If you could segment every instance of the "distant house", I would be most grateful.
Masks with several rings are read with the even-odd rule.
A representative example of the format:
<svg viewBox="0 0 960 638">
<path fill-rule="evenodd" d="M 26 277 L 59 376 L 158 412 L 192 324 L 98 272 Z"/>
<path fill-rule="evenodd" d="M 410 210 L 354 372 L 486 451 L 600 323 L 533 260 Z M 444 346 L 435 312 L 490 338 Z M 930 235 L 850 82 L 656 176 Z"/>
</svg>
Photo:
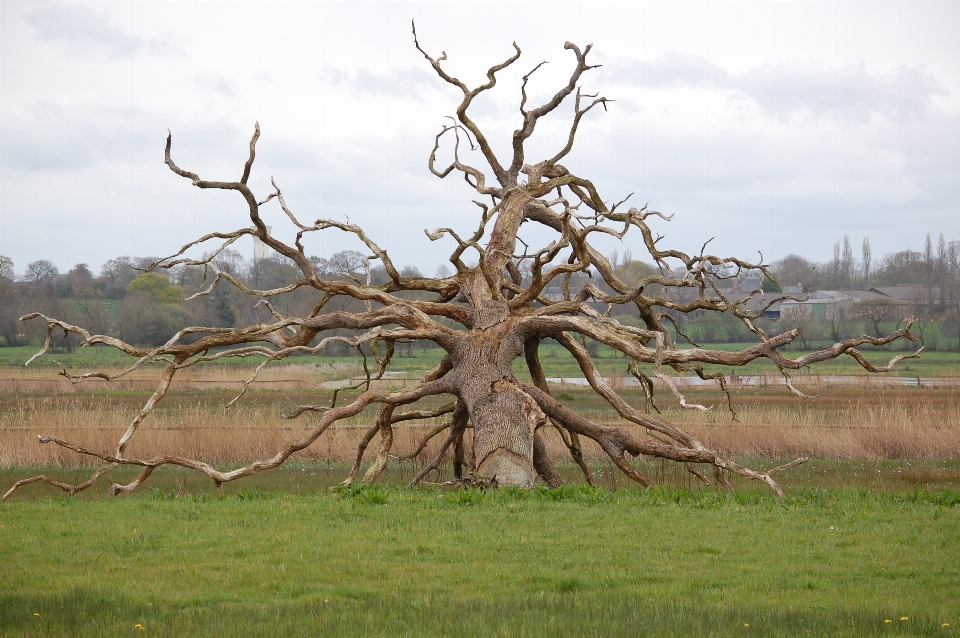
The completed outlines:
<svg viewBox="0 0 960 638">
<path fill-rule="evenodd" d="M 871 288 L 870 292 L 892 299 L 904 304 L 910 304 L 916 309 L 918 315 L 924 315 L 927 311 L 942 305 L 942 295 L 940 287 L 927 287 L 914 285 L 912 286 L 880 287 Z"/>
<path fill-rule="evenodd" d="M 784 300 L 780 305 L 780 312 L 800 312 L 808 314 L 812 319 L 827 320 L 837 317 L 840 311 L 846 311 L 852 309 L 857 304 L 865 301 L 880 300 L 891 301 L 905 305 L 907 302 L 882 293 L 874 288 L 868 291 L 850 291 L 820 290 L 807 293 L 805 301 Z"/>
<path fill-rule="evenodd" d="M 760 292 L 763 278 L 751 275 L 745 278 L 716 279 L 717 288 L 725 299 L 732 303 L 740 302 L 753 295 L 742 307 L 747 310 L 757 312 L 763 309 L 762 318 L 779 321 L 785 313 L 803 313 L 815 320 L 831 320 L 852 309 L 862 301 L 883 300 L 912 307 L 913 312 L 920 314 L 924 307 L 935 307 L 940 304 L 940 289 L 936 287 L 930 289 L 920 286 L 876 287 L 866 291 L 817 290 L 805 293 L 800 286 L 786 286 L 782 293 Z M 689 303 L 700 297 L 699 287 L 672 288 L 663 293 L 678 303 Z M 555 281 L 543 291 L 542 296 L 552 302 L 563 301 L 564 295 L 559 282 Z M 574 298 L 580 289 L 592 280 L 578 272 L 570 283 L 570 295 Z M 681 316 L 680 321 L 690 321 L 707 311 L 696 310 Z M 588 303 L 595 309 L 602 312 L 607 311 L 607 304 L 592 299 Z M 772 299 L 785 295 L 793 296 L 798 299 L 784 299 L 764 308 Z M 707 299 L 712 296 L 709 288 L 705 291 Z"/>
<path fill-rule="evenodd" d="M 741 308 L 754 312 L 763 311 L 761 317 L 776 320 L 780 319 L 780 309 L 781 301 L 766 307 L 773 299 L 786 295 L 803 295 L 799 289 L 791 289 L 781 293 L 761 292 L 761 277 L 749 277 L 743 280 L 732 279 L 716 280 L 717 288 L 725 299 L 731 303 L 746 301 L 742 304 Z M 700 290 L 696 287 L 688 288 L 674 288 L 667 291 L 668 297 L 679 303 L 688 303 L 692 302 L 700 297 Z M 702 310 L 695 310 L 689 313 L 684 313 L 679 319 L 684 322 L 695 319 L 708 311 Z M 704 292 L 707 299 L 714 298 L 719 302 L 720 298 L 708 289 Z"/>
<path fill-rule="evenodd" d="M 737 287 L 737 291 L 742 292 L 746 292 L 748 293 L 761 288 L 762 282 L 762 278 L 758 276 L 748 276 Z"/>
</svg>

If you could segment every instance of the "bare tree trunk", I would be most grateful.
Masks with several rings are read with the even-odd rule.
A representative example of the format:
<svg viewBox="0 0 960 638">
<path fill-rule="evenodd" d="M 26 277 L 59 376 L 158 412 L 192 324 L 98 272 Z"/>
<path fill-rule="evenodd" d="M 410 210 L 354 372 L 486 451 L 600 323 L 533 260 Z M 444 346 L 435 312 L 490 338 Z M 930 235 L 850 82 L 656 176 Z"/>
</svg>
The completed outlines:
<svg viewBox="0 0 960 638">
<path fill-rule="evenodd" d="M 548 421 L 534 400 L 521 389 L 520 384 L 513 378 L 512 364 L 522 351 L 522 341 L 510 322 L 504 319 L 483 329 L 474 330 L 460 349 L 452 353 L 453 380 L 456 384 L 458 395 L 465 405 L 474 428 L 473 445 L 474 473 L 479 477 L 496 480 L 498 484 L 533 487 L 537 474 L 534 465 L 534 438 L 536 429 Z"/>
<path fill-rule="evenodd" d="M 535 429 L 544 419 L 543 414 L 530 397 L 518 390 L 515 384 L 507 379 L 492 383 L 489 392 L 475 401 L 466 400 L 474 426 L 474 452 L 477 475 L 496 480 L 498 484 L 531 487 L 535 484 L 536 474 L 533 461 Z"/>
</svg>

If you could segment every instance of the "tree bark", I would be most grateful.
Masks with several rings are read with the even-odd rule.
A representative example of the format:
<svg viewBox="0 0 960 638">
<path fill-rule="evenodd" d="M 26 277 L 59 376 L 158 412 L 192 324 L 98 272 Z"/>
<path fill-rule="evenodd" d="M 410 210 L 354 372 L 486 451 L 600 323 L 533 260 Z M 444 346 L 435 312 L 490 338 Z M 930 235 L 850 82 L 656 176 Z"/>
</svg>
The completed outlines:
<svg viewBox="0 0 960 638">
<path fill-rule="evenodd" d="M 522 353 L 522 339 L 519 331 L 506 317 L 490 325 L 494 319 L 483 316 L 476 322 L 484 328 L 473 330 L 451 355 L 453 368 L 451 381 L 455 384 L 458 396 L 465 405 L 474 428 L 473 445 L 473 471 L 479 477 L 496 480 L 498 484 L 532 487 L 536 481 L 537 473 L 534 463 L 535 431 L 548 421 L 534 399 L 524 392 L 512 372 L 513 361 Z"/>
</svg>

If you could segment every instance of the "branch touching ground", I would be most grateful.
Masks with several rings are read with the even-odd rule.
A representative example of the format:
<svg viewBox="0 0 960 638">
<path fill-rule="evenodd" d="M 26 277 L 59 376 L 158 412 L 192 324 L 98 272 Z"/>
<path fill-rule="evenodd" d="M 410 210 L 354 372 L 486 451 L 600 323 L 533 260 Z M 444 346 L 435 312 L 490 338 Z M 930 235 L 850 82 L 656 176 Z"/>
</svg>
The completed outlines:
<svg viewBox="0 0 960 638">
<path fill-rule="evenodd" d="M 89 449 L 53 436 L 39 438 L 42 443 L 51 443 L 85 456 L 96 458 L 114 466 L 127 465 L 144 467 L 144 472 L 131 485 L 125 486 L 115 484 L 112 489 L 114 494 L 127 493 L 140 484 L 155 468 L 166 465 L 174 465 L 198 471 L 210 477 L 217 485 L 235 480 L 282 465 L 293 453 L 306 448 L 324 433 L 328 427 L 337 421 L 355 415 L 372 403 L 381 403 L 386 405 L 408 403 L 427 396 L 449 393 L 452 388 L 446 379 L 438 379 L 407 390 L 389 393 L 382 391 L 367 391 L 347 405 L 327 411 L 316 425 L 302 438 L 289 442 L 272 457 L 226 472 L 218 470 L 205 462 L 176 455 L 168 455 L 146 459 L 126 458 Z M 8 491 L 4 498 L 9 497 L 20 485 L 43 480 L 72 494 L 92 486 L 103 473 L 99 473 L 93 479 L 74 486 L 56 483 L 42 477 L 36 477 L 21 482 Z"/>
</svg>

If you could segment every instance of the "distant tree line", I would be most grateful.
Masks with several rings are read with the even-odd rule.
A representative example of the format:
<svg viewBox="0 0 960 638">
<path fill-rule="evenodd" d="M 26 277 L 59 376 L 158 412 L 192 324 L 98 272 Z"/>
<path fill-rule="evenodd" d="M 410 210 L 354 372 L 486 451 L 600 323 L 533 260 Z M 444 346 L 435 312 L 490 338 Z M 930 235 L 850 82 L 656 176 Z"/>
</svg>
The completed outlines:
<svg viewBox="0 0 960 638">
<path fill-rule="evenodd" d="M 838 306 L 821 318 L 802 317 L 785 317 L 798 325 L 805 334 L 804 341 L 837 341 L 850 336 L 853 332 L 877 335 L 900 324 L 907 314 L 915 319 L 913 332 L 927 350 L 960 349 L 960 241 L 947 241 L 942 232 L 936 242 L 928 234 L 922 251 L 906 250 L 888 254 L 880 259 L 874 260 L 868 237 L 864 238 L 857 258 L 848 236 L 834 245 L 833 259 L 820 264 L 796 255 L 790 255 L 776 262 L 772 270 L 779 283 L 784 286 L 797 286 L 807 292 L 816 290 L 859 291 L 905 287 L 913 288 L 905 303 L 873 298 L 850 306 Z"/>
<path fill-rule="evenodd" d="M 212 293 L 187 300 L 210 284 L 201 267 L 179 267 L 163 272 L 143 272 L 155 258 L 121 256 L 104 262 L 97 276 L 82 262 L 64 274 L 48 259 L 31 262 L 18 272 L 12 260 L 0 254 L 0 346 L 39 344 L 45 336 L 41 322 L 20 322 L 18 317 L 34 311 L 62 318 L 96 333 L 114 335 L 136 345 L 161 345 L 183 326 L 231 327 L 274 319 L 267 306 L 229 286 L 217 286 Z M 838 341 L 858 333 L 880 334 L 899 325 L 908 313 L 916 319 L 914 331 L 927 349 L 960 349 L 960 241 L 947 241 L 942 233 L 936 243 L 928 234 L 923 251 L 903 250 L 874 259 L 868 238 L 864 238 L 857 253 L 847 236 L 835 243 L 832 260 L 817 262 L 793 253 L 775 262 L 770 269 L 775 281 L 760 277 L 760 273 L 717 273 L 730 286 L 728 279 L 758 278 L 765 293 L 789 291 L 801 294 L 819 290 L 862 291 L 874 288 L 910 286 L 925 292 L 912 305 L 860 302 L 854 311 L 837 310 L 822 318 L 786 317 L 780 320 L 797 324 L 803 335 L 797 346 L 810 347 L 817 343 Z M 226 249 L 213 261 L 219 269 L 243 279 L 249 286 L 261 290 L 279 289 L 297 280 L 297 270 L 293 263 L 278 254 L 263 259 L 247 260 L 237 251 Z M 684 329 L 697 341 L 705 343 L 742 342 L 755 338 L 735 317 L 706 312 L 688 321 Z M 364 254 L 349 250 L 310 259 L 323 275 L 366 281 L 367 276 Z M 637 260 L 626 250 L 621 256 L 615 252 L 609 258 L 619 277 L 628 283 L 658 271 L 654 266 Z M 311 301 L 296 292 L 268 299 L 282 316 L 307 315 Z M 357 300 L 338 298 L 331 300 L 324 311 L 350 310 Z M 369 276 L 373 285 L 389 281 L 383 268 L 372 261 Z M 70 350 L 80 344 L 76 337 L 55 337 L 53 346 Z M 576 273 L 568 286 L 575 291 L 592 279 L 589 273 Z M 329 354 L 346 355 L 350 352 L 344 344 L 332 344 Z M 452 271 L 441 264 L 434 276 L 445 277 Z M 401 272 L 406 277 L 421 275 L 410 265 Z M 410 345 L 398 344 L 399 354 L 413 354 Z M 785 328 L 766 321 L 771 332 Z"/>
<path fill-rule="evenodd" d="M 907 302 L 881 299 L 873 299 L 851 304 L 835 304 L 821 317 L 788 313 L 777 322 L 762 319 L 758 322 L 769 334 L 793 327 L 801 328 L 801 337 L 794 346 L 805 349 L 827 345 L 861 334 L 879 335 L 898 328 L 909 315 L 915 319 L 913 332 L 927 350 L 960 349 L 960 241 L 949 241 L 941 234 L 936 243 L 928 234 L 923 251 L 905 250 L 874 258 L 868 238 L 863 238 L 859 251 L 855 252 L 848 236 L 835 243 L 832 260 L 818 262 L 793 254 L 774 262 L 769 270 L 775 279 L 767 279 L 759 272 L 717 272 L 718 286 L 725 291 L 744 283 L 757 283 L 766 294 L 788 292 L 802 298 L 804 294 L 819 291 L 859 292 L 882 288 L 908 287 L 912 289 Z M 731 315 L 714 313 L 691 313 L 677 319 L 685 324 L 683 330 L 699 343 L 733 343 L 754 341 L 756 337 L 741 322 Z M 652 265 L 633 260 L 627 250 L 622 256 L 614 252 L 609 259 L 620 277 L 627 282 L 634 282 L 658 271 Z M 912 347 L 910 343 L 904 342 L 901 347 Z"/>
<path fill-rule="evenodd" d="M 833 259 L 822 263 L 815 262 L 793 253 L 774 263 L 772 269 L 779 283 L 784 286 L 801 286 L 804 291 L 821 290 L 868 290 L 875 287 L 916 286 L 943 289 L 947 297 L 956 298 L 960 289 L 960 241 L 947 241 L 942 233 L 935 245 L 928 233 L 923 251 L 905 250 L 888 254 L 880 259 L 874 260 L 868 237 L 863 239 L 858 259 L 847 235 L 835 244 Z"/>
<path fill-rule="evenodd" d="M 252 298 L 231 286 L 218 286 L 211 292 L 186 301 L 188 297 L 204 291 L 211 283 L 211 274 L 198 267 L 178 267 L 158 272 L 144 272 L 156 258 L 120 256 L 104 263 L 96 276 L 86 263 L 77 264 L 66 273 L 61 273 L 52 261 L 43 259 L 29 263 L 19 272 L 10 258 L 0 255 L 0 346 L 39 345 L 45 337 L 43 322 L 20 322 L 18 318 L 31 312 L 40 312 L 86 328 L 92 333 L 112 335 L 139 346 L 161 345 L 184 326 L 230 327 L 274 320 L 270 307 L 258 302 L 267 299 L 282 316 L 306 315 L 316 301 L 295 292 L 277 297 Z M 262 259 L 246 260 L 239 252 L 227 249 L 213 261 L 219 269 L 243 280 L 251 287 L 265 291 L 284 287 L 296 281 L 298 272 L 292 262 L 277 254 Z M 314 265 L 326 276 L 366 280 L 364 256 L 357 251 L 340 251 L 326 259 L 313 257 Z M 71 351 L 81 343 L 77 336 L 53 335 L 53 348 Z M 327 303 L 326 311 L 360 309 L 347 307 L 362 302 L 338 297 Z M 385 283 L 389 279 L 382 267 L 375 266 L 370 269 L 371 284 Z M 349 355 L 345 344 L 331 344 L 330 354 Z M 399 344 L 400 356 L 413 353 L 408 345 Z M 420 276 L 414 267 L 403 269 L 404 276 Z"/>
</svg>

